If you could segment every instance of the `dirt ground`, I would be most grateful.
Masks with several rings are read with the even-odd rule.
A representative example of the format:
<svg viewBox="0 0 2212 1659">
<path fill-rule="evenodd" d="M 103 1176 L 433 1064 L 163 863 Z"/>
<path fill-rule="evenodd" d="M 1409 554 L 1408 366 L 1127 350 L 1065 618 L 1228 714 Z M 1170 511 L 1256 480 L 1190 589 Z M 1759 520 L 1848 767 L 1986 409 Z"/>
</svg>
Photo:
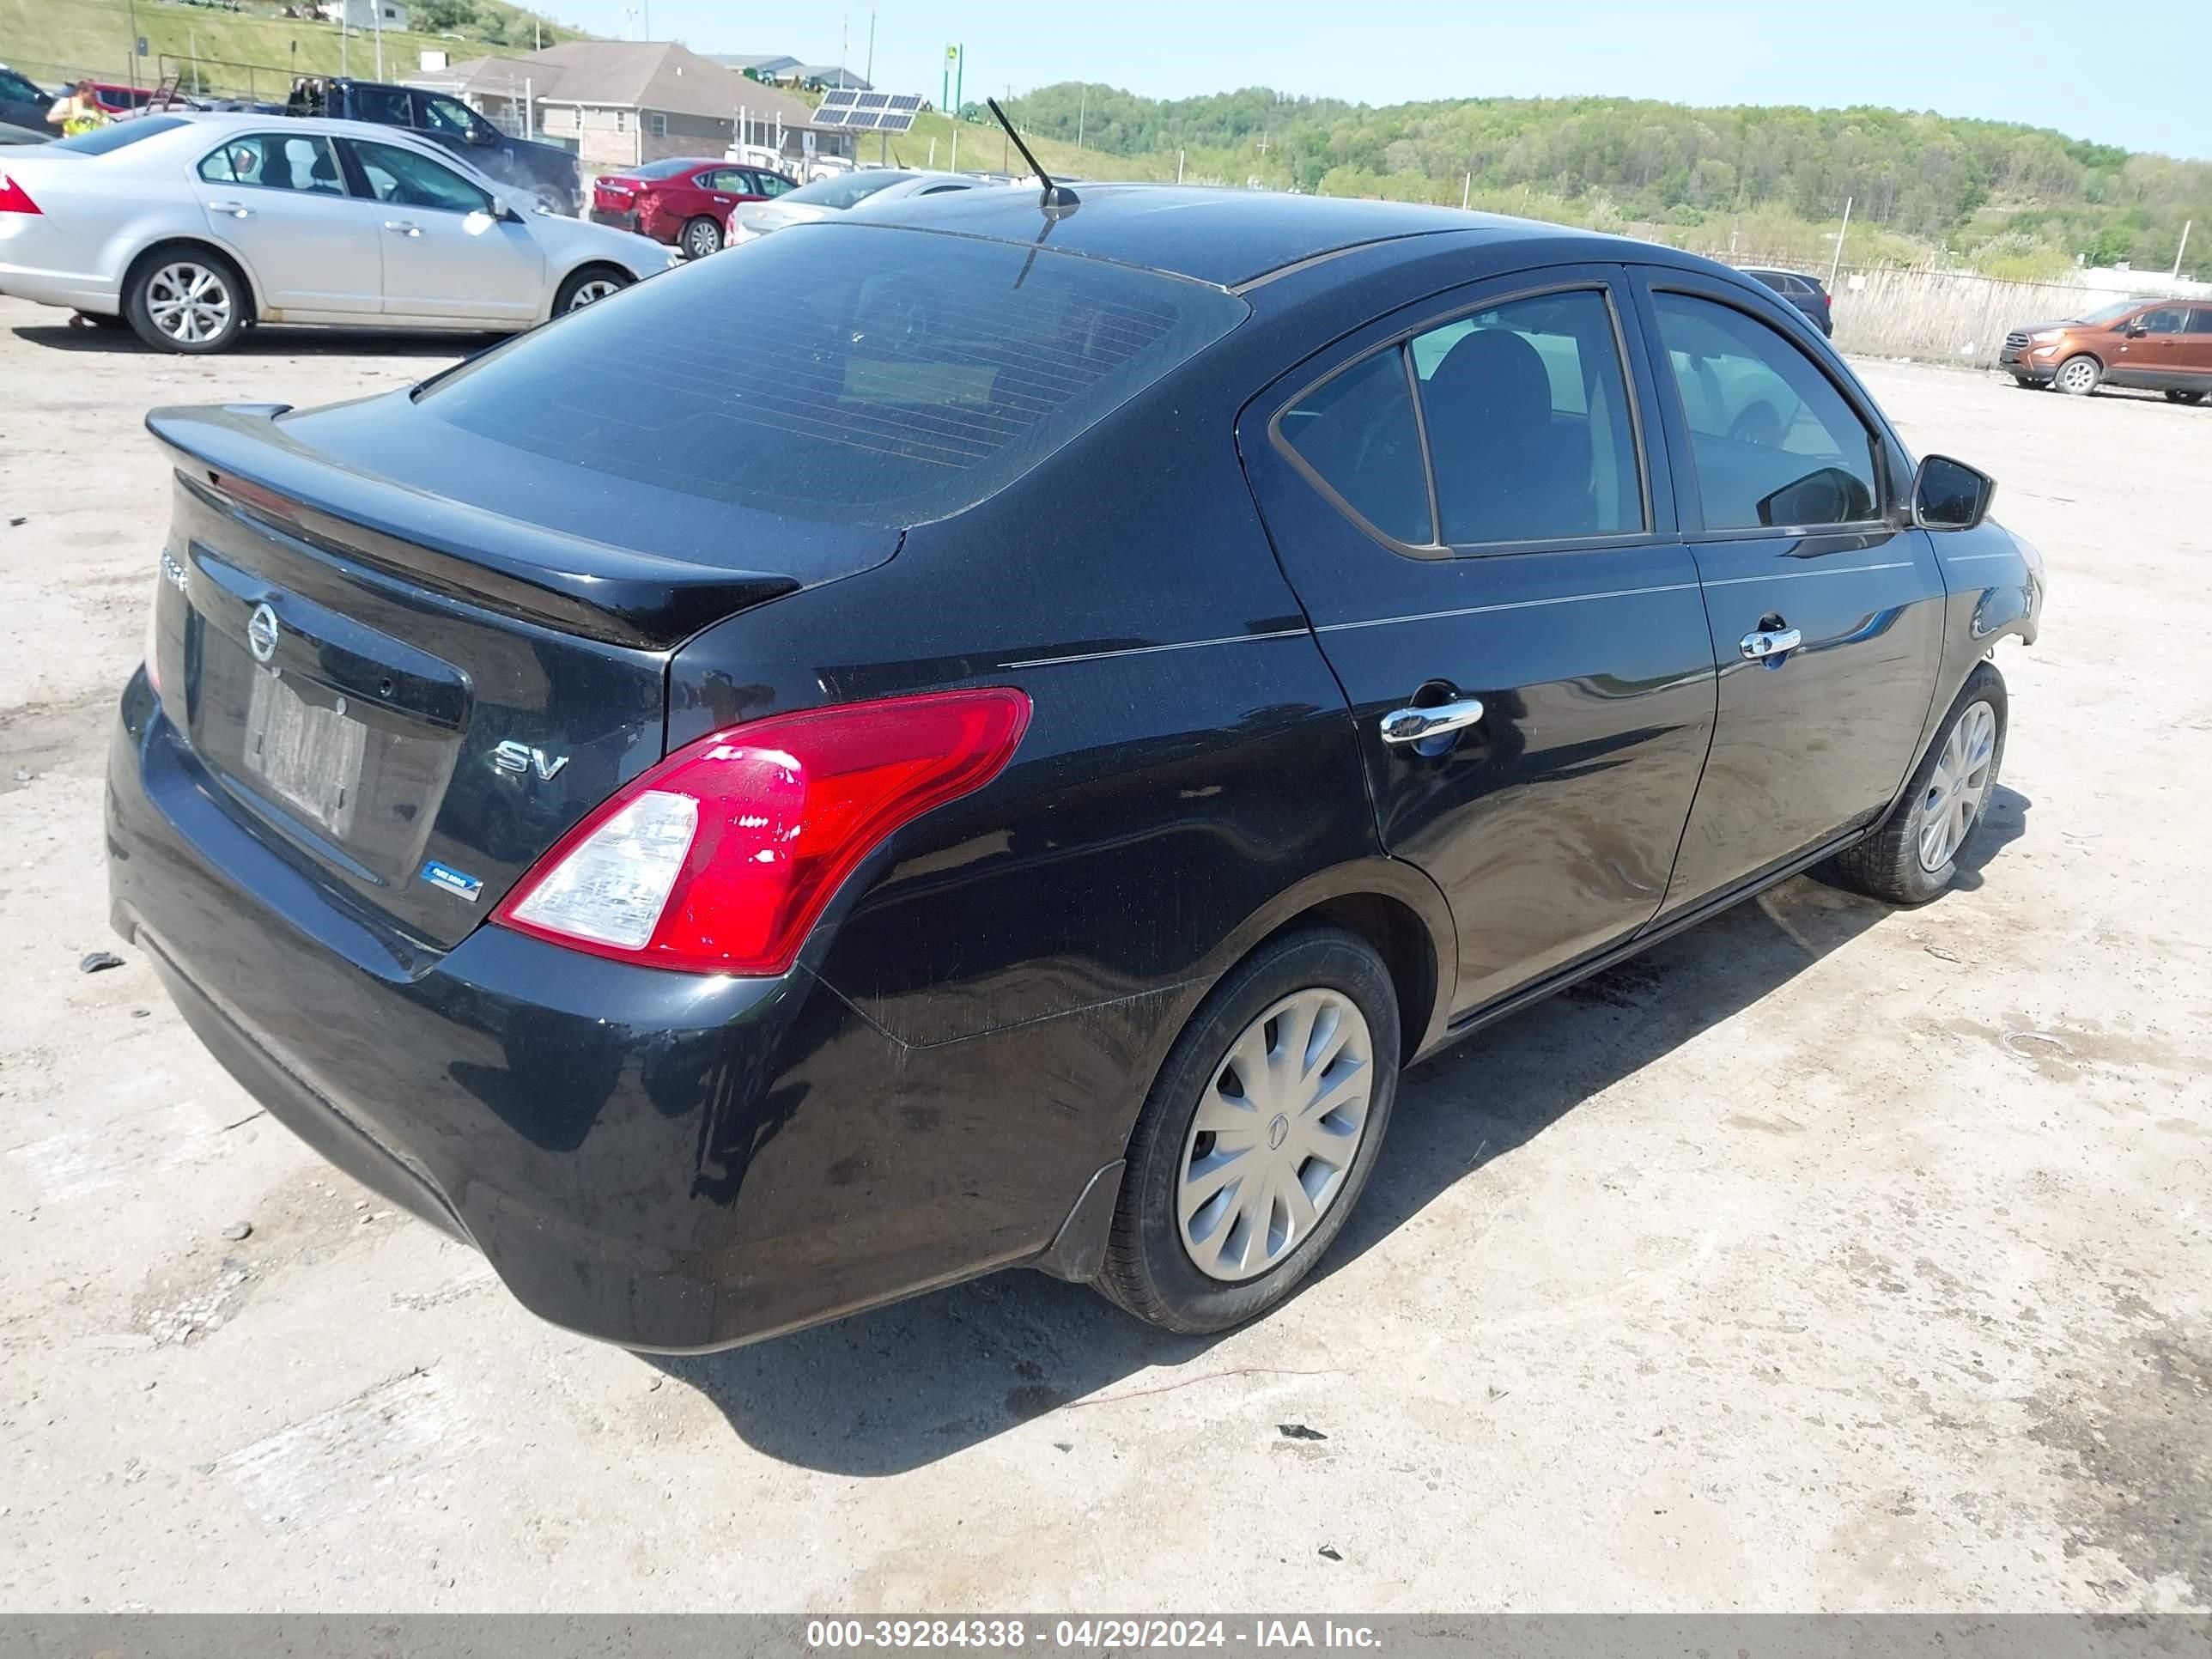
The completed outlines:
<svg viewBox="0 0 2212 1659">
<path fill-rule="evenodd" d="M 98 799 L 112 698 L 137 659 L 168 497 L 141 414 L 167 401 L 331 401 L 418 379 L 453 345 L 264 334 L 215 362 L 162 358 L 0 301 L 0 1608 L 18 1609 L 2193 1609 L 2212 1607 L 2212 893 L 2204 854 L 2212 738 L 2212 411 L 2120 395 L 2071 400 L 1958 373 L 1869 364 L 1866 376 L 1916 447 L 1972 459 L 2000 477 L 1999 514 L 2045 549 L 2053 587 L 2042 642 L 2000 653 L 2014 698 L 2004 784 L 1960 891 L 1905 915 L 1802 878 L 1413 1073 L 1376 1181 L 1323 1277 L 1262 1324 L 1210 1342 L 1153 1335 L 1082 1289 L 1018 1273 L 718 1358 L 654 1361 L 570 1338 L 523 1313 L 474 1255 L 356 1189 L 263 1115 L 191 1039 L 141 957 L 88 976 L 79 957 L 109 947 Z"/>
</svg>

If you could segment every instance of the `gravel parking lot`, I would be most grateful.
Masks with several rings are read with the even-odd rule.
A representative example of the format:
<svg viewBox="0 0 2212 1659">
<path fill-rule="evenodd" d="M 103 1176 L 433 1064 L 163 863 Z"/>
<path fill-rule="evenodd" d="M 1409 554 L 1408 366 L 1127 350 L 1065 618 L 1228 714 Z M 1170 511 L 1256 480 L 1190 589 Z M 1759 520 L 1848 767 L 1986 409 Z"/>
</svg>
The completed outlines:
<svg viewBox="0 0 2212 1659">
<path fill-rule="evenodd" d="M 1998 514 L 2044 548 L 2053 587 L 2041 643 L 2002 649 L 2014 716 L 2002 789 L 1960 891 L 1905 915 L 1803 878 L 1413 1073 L 1374 1184 L 1323 1275 L 1263 1324 L 1208 1341 L 1150 1333 L 1083 1289 L 1016 1273 L 731 1355 L 658 1361 L 575 1340 L 523 1313 L 474 1255 L 356 1189 L 257 1110 L 185 1030 L 145 962 L 108 934 L 98 799 L 113 696 L 136 661 L 169 497 L 140 416 L 162 402 L 337 400 L 404 383 L 449 362 L 454 344 L 262 332 L 217 361 L 166 358 L 0 301 L 0 1608 L 18 1609 L 2204 1609 L 2212 1604 L 2212 924 L 2203 804 L 2212 763 L 2212 411 L 2123 395 L 2072 400 L 1955 372 L 1869 364 L 1865 375 L 1917 449 L 1955 453 L 1998 476 Z M 113 947 L 124 965 L 87 975 L 81 957 Z"/>
</svg>

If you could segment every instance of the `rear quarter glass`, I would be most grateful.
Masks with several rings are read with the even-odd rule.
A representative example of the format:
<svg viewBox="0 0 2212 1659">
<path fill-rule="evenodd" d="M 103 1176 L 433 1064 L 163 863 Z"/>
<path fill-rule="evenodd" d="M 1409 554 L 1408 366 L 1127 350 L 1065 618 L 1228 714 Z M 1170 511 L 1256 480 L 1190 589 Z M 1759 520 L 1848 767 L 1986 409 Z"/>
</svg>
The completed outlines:
<svg viewBox="0 0 2212 1659">
<path fill-rule="evenodd" d="M 1212 344 L 1249 313 L 1246 302 L 1218 287 L 1036 247 L 905 228 L 802 224 L 723 258 L 696 262 L 489 353 L 418 394 L 423 412 L 478 436 L 580 468 L 708 499 L 805 519 L 898 526 L 931 521 L 963 511 L 1029 471 L 1124 402 Z"/>
</svg>

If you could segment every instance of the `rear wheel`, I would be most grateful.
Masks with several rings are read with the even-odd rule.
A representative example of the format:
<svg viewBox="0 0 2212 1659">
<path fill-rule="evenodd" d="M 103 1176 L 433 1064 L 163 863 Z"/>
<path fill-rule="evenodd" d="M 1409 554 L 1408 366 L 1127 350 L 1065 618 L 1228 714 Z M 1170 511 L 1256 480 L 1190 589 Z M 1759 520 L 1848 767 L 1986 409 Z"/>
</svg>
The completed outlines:
<svg viewBox="0 0 2212 1659">
<path fill-rule="evenodd" d="M 563 282 L 556 294 L 551 314 L 556 317 L 580 309 L 605 298 L 631 284 L 634 279 L 627 272 L 610 265 L 592 265 L 574 272 Z"/>
<path fill-rule="evenodd" d="M 1958 873 L 1958 859 L 1984 817 L 1998 783 L 2009 707 L 2003 679 L 1993 665 L 1984 660 L 1969 677 L 1891 817 L 1877 833 L 1837 856 L 1828 866 L 1845 884 L 1872 896 L 1906 906 L 1927 902 L 1949 887 Z"/>
<path fill-rule="evenodd" d="M 2085 396 L 2094 392 L 2102 380 L 2103 368 L 2095 358 L 2082 353 L 2067 360 L 2057 370 L 2052 381 L 2054 388 L 2069 395 Z"/>
<path fill-rule="evenodd" d="M 1228 975 L 1194 1014 L 1158 1078 L 1133 1133 L 1099 1289 L 1120 1306 L 1152 1324 L 1184 1334 L 1218 1331 L 1261 1314 L 1289 1296 L 1342 1228 L 1374 1165 L 1395 1097 L 1401 1043 L 1396 996 L 1386 968 L 1370 944 L 1341 928 L 1317 927 L 1285 935 L 1261 948 Z"/>
<path fill-rule="evenodd" d="M 246 322 L 248 306 L 245 282 L 232 261 L 210 249 L 185 246 L 155 249 L 138 260 L 125 280 L 125 317 L 143 342 L 159 349 L 189 354 L 212 353 L 231 345 Z"/>
<path fill-rule="evenodd" d="M 702 216 L 692 219 L 685 225 L 680 236 L 680 246 L 688 258 L 702 258 L 720 251 L 723 244 L 723 234 L 720 225 L 710 217 Z"/>
<path fill-rule="evenodd" d="M 2203 390 L 2186 389 L 2167 389 L 2164 395 L 2168 401 L 2179 404 L 2200 404 L 2205 401 L 2207 394 Z"/>
</svg>

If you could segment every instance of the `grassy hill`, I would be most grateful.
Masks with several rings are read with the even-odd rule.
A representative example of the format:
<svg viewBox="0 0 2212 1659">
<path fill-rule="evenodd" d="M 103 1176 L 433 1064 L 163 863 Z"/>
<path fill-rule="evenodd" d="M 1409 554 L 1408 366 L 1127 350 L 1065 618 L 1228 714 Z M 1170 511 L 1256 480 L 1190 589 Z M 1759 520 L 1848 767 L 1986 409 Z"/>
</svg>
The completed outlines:
<svg viewBox="0 0 2212 1659">
<path fill-rule="evenodd" d="M 239 11 L 171 0 L 136 0 L 135 29 L 148 40 L 149 55 L 135 64 L 137 80 L 149 85 L 160 76 L 161 55 L 203 59 L 202 83 L 209 91 L 282 97 L 293 74 L 374 73 L 377 46 L 373 36 L 354 29 L 343 41 L 336 25 L 283 16 L 276 0 L 244 0 Z M 0 0 L 0 59 L 43 82 L 57 82 L 81 75 L 121 82 L 131 79 L 134 9 L 121 0 Z M 414 19 L 453 17 L 460 24 L 452 33 L 386 31 L 383 40 L 386 70 L 391 75 L 416 72 L 423 48 L 445 49 L 455 60 L 506 47 L 527 51 L 541 35 L 544 44 L 577 38 L 579 31 L 556 27 L 503 0 L 433 0 L 410 7 Z M 255 74 L 223 65 L 251 65 L 272 74 Z"/>
<path fill-rule="evenodd" d="M 1073 138 L 1156 175 L 1183 150 L 1189 171 L 1234 184 L 1255 176 L 1270 187 L 1459 204 L 1650 234 L 1696 246 L 1765 258 L 1823 258 L 1847 199 L 1854 203 L 1850 257 L 1912 258 L 1944 253 L 1997 275 L 2052 276 L 2075 262 L 2169 264 L 2185 222 L 2212 223 L 2212 163 L 2141 154 L 2023 125 L 1876 108 L 1696 107 L 1619 98 L 1472 99 L 1375 107 L 1282 96 L 1264 87 L 1178 100 L 1151 100 L 1110 87 L 1061 82 L 1018 98 L 1010 110 L 1027 132 Z"/>
</svg>

